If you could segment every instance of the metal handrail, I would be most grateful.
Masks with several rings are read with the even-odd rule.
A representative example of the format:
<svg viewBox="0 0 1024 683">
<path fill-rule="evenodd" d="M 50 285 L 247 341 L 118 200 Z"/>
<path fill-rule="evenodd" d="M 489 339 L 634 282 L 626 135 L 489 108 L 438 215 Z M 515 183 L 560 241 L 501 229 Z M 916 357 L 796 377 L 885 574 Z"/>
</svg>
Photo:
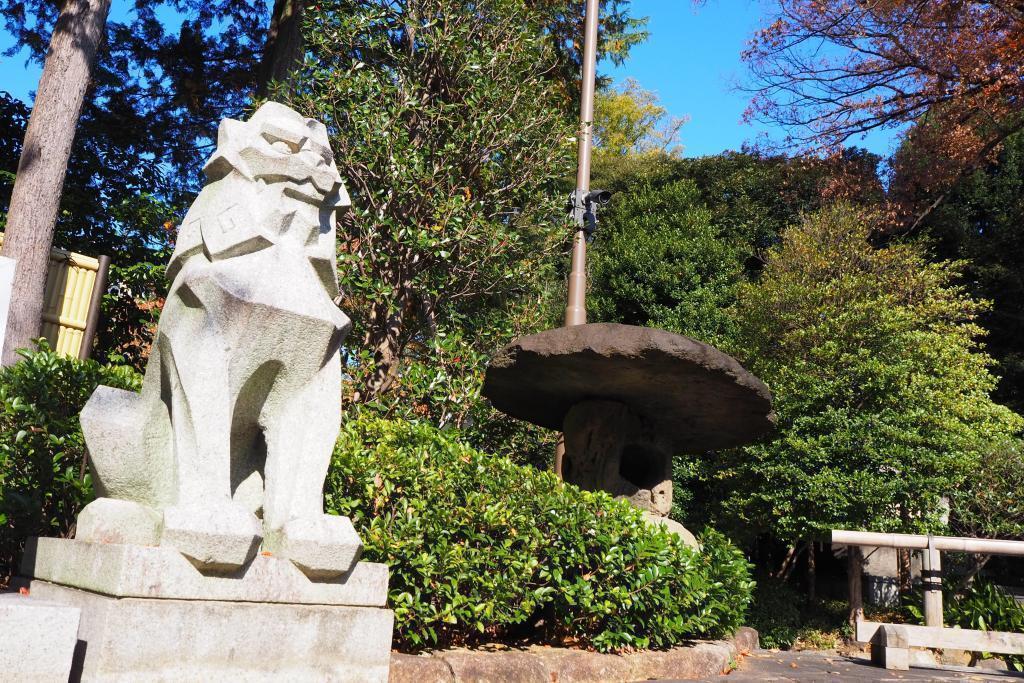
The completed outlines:
<svg viewBox="0 0 1024 683">
<path fill-rule="evenodd" d="M 907 534 L 866 532 L 842 530 L 832 530 L 832 543 L 848 545 L 885 547 L 928 550 L 930 546 L 939 551 L 1000 555 L 1024 556 L 1024 541 Z"/>
<path fill-rule="evenodd" d="M 891 533 L 866 532 L 845 530 L 832 530 L 831 535 L 832 543 L 853 546 L 868 546 L 923 550 L 922 583 L 924 594 L 924 614 L 926 627 L 942 627 L 944 623 L 941 584 L 941 551 L 983 554 L 1024 556 L 1024 541 Z"/>
</svg>

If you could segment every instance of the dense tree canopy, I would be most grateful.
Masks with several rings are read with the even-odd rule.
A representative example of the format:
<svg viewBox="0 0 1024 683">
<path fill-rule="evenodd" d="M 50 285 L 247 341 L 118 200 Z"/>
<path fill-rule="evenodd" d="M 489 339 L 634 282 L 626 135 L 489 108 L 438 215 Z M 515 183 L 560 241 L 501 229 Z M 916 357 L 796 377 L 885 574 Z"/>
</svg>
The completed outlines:
<svg viewBox="0 0 1024 683">
<path fill-rule="evenodd" d="M 604 216 L 597 246 L 592 252 L 590 309 L 593 321 L 610 321 L 668 329 L 713 343 L 729 329 L 730 323 L 724 309 L 732 303 L 735 285 L 743 276 L 746 245 L 734 236 L 723 235 L 720 226 L 713 223 L 711 210 L 706 207 L 694 181 L 687 178 L 656 185 L 644 180 L 621 194 Z"/>
<path fill-rule="evenodd" d="M 659 269 L 621 267 L 615 263 L 623 250 L 662 249 L 649 242 L 668 242 L 659 223 L 676 226 L 670 231 L 687 240 L 692 236 L 673 222 L 684 219 L 677 216 L 695 210 L 708 213 L 700 221 L 730 249 L 748 273 L 760 269 L 767 249 L 778 242 L 780 234 L 804 212 L 813 211 L 835 196 L 856 200 L 860 204 L 871 204 L 882 195 L 881 185 L 875 173 L 878 157 L 852 148 L 831 159 L 766 154 L 755 150 L 688 159 L 674 159 L 664 155 L 600 155 L 595 166 L 593 184 L 616 192 L 608 210 L 603 213 L 593 252 L 598 319 L 603 315 L 618 316 L 608 307 L 622 281 L 610 289 L 603 273 L 619 272 L 622 278 L 636 278 L 633 286 L 648 287 L 640 283 Z M 659 324 L 659 320 L 630 315 L 619 321 L 634 324 Z M 692 321 L 672 330 L 699 329 L 702 324 Z M 679 293 L 694 284 L 679 283 L 673 286 Z M 622 296 L 622 305 L 630 305 L 628 296 Z M 852 192 L 845 190 L 846 185 L 856 189 Z M 673 268 L 662 263 L 659 268 Z"/>
<path fill-rule="evenodd" d="M 327 122 L 338 166 L 352 196 L 353 208 L 341 221 L 343 306 L 357 322 L 356 349 L 365 381 L 354 391 L 356 400 L 368 400 L 386 392 L 398 381 L 404 351 L 431 344 L 439 333 L 487 319 L 490 324 L 477 328 L 484 336 L 495 321 L 491 311 L 518 292 L 528 291 L 545 252 L 564 241 L 559 198 L 552 183 L 567 172 L 573 127 L 555 83 L 546 77 L 558 59 L 542 29 L 546 17 L 522 0 L 496 0 L 467 4 L 459 0 L 411 0 L 407 2 L 335 0 L 307 11 L 309 60 L 296 77 L 292 105 Z"/>
<path fill-rule="evenodd" d="M 988 332 L 986 339 L 987 351 L 998 361 L 994 372 L 1001 377 L 996 394 L 997 399 L 1019 411 L 1024 410 L 1024 352 L 1020 343 L 1024 336 L 1024 135 L 1018 134 L 1008 139 L 996 159 L 967 176 L 951 190 L 947 199 L 924 219 L 920 227 L 920 237 L 930 240 L 936 258 L 964 260 L 964 283 L 975 296 L 992 301 L 994 305 L 979 316 L 979 322 Z M 914 188 L 898 188 L 904 192 L 912 192 Z"/>
<path fill-rule="evenodd" d="M 268 15 L 265 2 L 243 0 L 142 2 L 133 0 L 125 6 L 115 3 L 83 109 L 69 167 L 57 229 L 58 245 L 95 253 L 116 254 L 121 265 L 148 258 L 150 251 L 173 238 L 164 224 L 174 219 L 201 183 L 200 166 L 211 150 L 212 136 L 221 117 L 241 114 L 255 86 L 253 78 Z M 18 2 L 3 0 L 5 26 L 14 39 L 11 53 L 27 47 L 30 60 L 43 60 L 59 4 L 41 0 Z M 0 209 L 6 212 L 6 199 Z"/>
<path fill-rule="evenodd" d="M 202 181 L 200 167 L 211 151 L 218 120 L 243 115 L 264 77 L 280 75 L 261 67 L 271 28 L 271 13 L 281 8 L 264 0 L 159 0 L 115 0 L 90 91 L 87 96 L 66 183 L 64 203 L 57 227 L 59 245 L 91 252 L 117 253 L 122 266 L 147 257 L 149 248 L 174 238 L 163 225 L 169 221 L 171 229 Z M 558 83 L 563 97 L 576 98 L 582 1 L 576 0 L 534 0 L 529 4 L 539 17 L 536 28 L 556 54 L 547 77 Z M 42 63 L 60 4 L 44 0 L 0 0 L 4 26 L 14 40 L 7 53 L 13 55 L 26 48 L 31 61 Z M 602 0 L 602 53 L 620 62 L 634 44 L 644 39 L 643 22 L 630 16 L 628 0 Z M 20 144 L 24 131 L 15 112 L 0 107 L 0 134 L 9 135 L 0 145 Z M 0 184 L 0 213 L 6 213 L 9 185 Z M 17 164 L 5 164 L 1 170 L 13 173 Z M 356 3 L 371 8 L 374 2 Z"/>
<path fill-rule="evenodd" d="M 284 21 L 284 14 L 302 9 L 306 2 L 162 0 L 158 2 L 115 0 L 92 85 L 87 95 L 65 185 L 55 242 L 61 247 L 115 256 L 112 294 L 107 297 L 104 320 L 111 323 L 101 335 L 103 351 L 119 353 L 138 366 L 145 358 L 148 328 L 160 306 L 163 285 L 161 265 L 174 238 L 177 221 L 201 183 L 200 166 L 211 151 L 217 123 L 222 117 L 243 115 L 268 77 L 279 80 L 283 71 L 268 67 L 267 60 L 287 46 L 280 45 L 297 23 Z M 530 0 L 533 32 L 551 54 L 543 77 L 569 114 L 577 96 L 582 0 Z M 42 61 L 57 12 L 57 4 L 42 0 L 0 0 L 5 27 L 14 39 L 10 54 L 27 47 L 30 60 Z M 600 53 L 620 62 L 634 44 L 644 39 L 643 20 L 630 17 L 628 0 L 603 0 Z M 8 97 L 0 109 L 0 216 L 5 215 L 27 111 Z M 356 2 L 361 11 L 371 11 L 377 2 Z M 407 3 L 415 14 L 417 2 Z"/>
<path fill-rule="evenodd" d="M 920 243 L 891 244 L 881 250 L 869 244 L 873 216 L 842 204 L 808 216 L 785 232 L 782 244 L 772 250 L 760 279 L 739 286 L 734 314 L 738 332 L 730 348 L 774 389 L 780 430 L 776 439 L 723 456 L 714 479 L 728 491 L 721 509 L 730 519 L 786 539 L 806 538 L 839 527 L 889 531 L 937 528 L 942 511 L 941 498 L 960 488 L 993 448 L 1019 434 L 1022 419 L 989 398 L 996 381 L 989 371 L 991 360 L 978 347 L 982 332 L 975 319 L 985 307 L 956 284 L 961 265 L 947 262 L 929 263 Z"/>
<path fill-rule="evenodd" d="M 972 270 L 982 264 L 943 261 L 928 239 L 893 241 L 880 232 L 883 190 L 873 172 L 878 158 L 852 150 L 824 161 L 737 153 L 699 159 L 603 159 L 596 177 L 619 191 L 604 214 L 592 254 L 592 309 L 597 320 L 656 326 L 694 336 L 730 351 L 769 384 L 775 394 L 780 421 L 777 437 L 758 445 L 728 453 L 677 459 L 677 515 L 690 524 L 711 520 L 749 538 L 762 534 L 790 540 L 811 537 L 832 526 L 903 530 L 935 522 L 941 495 L 954 495 L 958 528 L 1016 528 L 1012 516 L 1000 514 L 997 502 L 1007 490 L 976 496 L 980 480 L 966 475 L 982 467 L 1006 472 L 1019 462 L 1019 418 L 990 398 L 996 380 L 981 346 L 990 308 L 977 297 L 992 292 Z M 991 239 L 993 249 L 1003 248 L 1001 275 L 1012 278 L 1010 236 L 973 218 L 946 222 L 947 243 Z M 1013 180 L 986 175 L 976 178 L 985 188 L 1006 187 L 999 206 L 1012 207 Z M 952 202 L 929 219 L 935 221 L 955 210 L 977 212 L 986 204 L 974 201 Z M 967 256 L 971 251 L 944 246 L 939 255 Z"/>
</svg>

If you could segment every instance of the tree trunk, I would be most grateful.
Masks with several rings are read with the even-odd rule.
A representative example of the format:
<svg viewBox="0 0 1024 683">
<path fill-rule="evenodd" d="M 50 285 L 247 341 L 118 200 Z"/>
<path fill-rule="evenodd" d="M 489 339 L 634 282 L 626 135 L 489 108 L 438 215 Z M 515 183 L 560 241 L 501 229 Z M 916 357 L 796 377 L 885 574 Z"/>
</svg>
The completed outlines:
<svg viewBox="0 0 1024 683">
<path fill-rule="evenodd" d="M 817 577 L 816 570 L 816 563 L 815 542 L 811 541 L 808 545 L 807 567 L 808 587 L 808 598 L 811 603 L 816 602 L 816 581 Z"/>
<path fill-rule="evenodd" d="M 987 564 L 992 556 L 975 554 L 973 557 L 972 568 L 962 577 L 955 590 L 956 595 L 961 595 L 973 582 L 976 577 Z"/>
<path fill-rule="evenodd" d="M 797 541 L 791 546 L 790 546 L 784 559 L 774 576 L 774 578 L 785 580 L 789 577 L 796 565 L 796 562 L 806 545 Z"/>
<path fill-rule="evenodd" d="M 897 549 L 898 574 L 899 578 L 899 592 L 901 596 L 909 595 L 913 589 L 912 564 L 912 551 L 908 549 Z"/>
<path fill-rule="evenodd" d="M 267 97 L 269 84 L 274 81 L 287 82 L 293 69 L 301 63 L 304 50 L 304 42 L 302 32 L 302 17 L 306 0 L 275 0 L 267 40 L 260 64 L 257 87 L 257 97 Z"/>
<path fill-rule="evenodd" d="M 863 555 L 860 546 L 847 546 L 848 558 L 848 578 L 849 608 L 848 621 L 855 631 L 857 621 L 863 617 L 863 589 L 862 585 L 863 565 Z"/>
<path fill-rule="evenodd" d="M 16 260 L 14 285 L 2 358 L 3 365 L 17 362 L 16 350 L 30 346 L 32 339 L 40 335 L 46 275 L 63 184 L 82 106 L 98 47 L 103 39 L 111 0 L 66 0 L 55 26 L 26 133 L 10 203 L 2 255 Z"/>
<path fill-rule="evenodd" d="M 913 588 L 912 563 L 912 551 L 909 549 L 897 549 L 897 557 L 899 588 L 899 592 L 901 596 L 909 595 Z M 900 506 L 900 518 L 904 529 L 910 526 L 910 516 L 905 506 Z"/>
<path fill-rule="evenodd" d="M 357 403 L 368 402 L 386 392 L 392 385 L 397 375 L 403 345 L 402 341 L 407 315 L 411 313 L 415 316 L 416 296 L 409 282 L 403 282 L 397 289 L 395 308 L 389 312 L 389 307 L 386 302 L 380 303 L 371 314 L 363 346 L 373 350 L 374 369 L 365 380 L 364 386 L 360 387 L 354 392 L 353 401 Z"/>
</svg>

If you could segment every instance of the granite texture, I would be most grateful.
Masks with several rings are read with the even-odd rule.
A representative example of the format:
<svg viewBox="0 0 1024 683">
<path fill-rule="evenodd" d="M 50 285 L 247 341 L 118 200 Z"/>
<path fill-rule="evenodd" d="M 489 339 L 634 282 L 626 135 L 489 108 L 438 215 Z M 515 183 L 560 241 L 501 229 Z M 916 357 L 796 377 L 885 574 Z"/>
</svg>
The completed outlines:
<svg viewBox="0 0 1024 683">
<path fill-rule="evenodd" d="M 140 394 L 99 386 L 80 414 L 99 499 L 86 508 L 78 539 L 149 544 L 154 535 L 204 569 L 226 571 L 244 566 L 262 549 L 293 561 L 313 577 L 336 576 L 350 571 L 362 548 L 357 535 L 339 521 L 324 517 L 322 487 L 340 425 L 341 368 L 338 350 L 352 323 L 334 302 L 338 295 L 335 234 L 336 213 L 350 204 L 331 152 L 325 126 L 278 103 L 267 102 L 248 121 L 222 120 L 215 151 L 203 169 L 208 180 L 182 221 L 167 272 L 171 282 Z M 157 512 L 158 522 L 137 510 L 111 505 L 112 498 Z"/>
<path fill-rule="evenodd" d="M 259 555 L 245 568 L 224 574 L 204 574 L 173 548 L 93 543 L 76 540 L 39 538 L 30 540 L 22 564 L 22 575 L 116 597 L 123 597 L 366 606 L 384 606 L 387 596 L 388 574 L 386 565 L 359 561 L 347 575 L 320 580 L 311 579 L 292 563 L 269 555 Z"/>
<path fill-rule="evenodd" d="M 38 683 L 65 683 L 69 680 L 76 646 L 81 610 L 75 607 L 29 597 L 16 593 L 0 594 L 0 625 L 2 632 L 0 639 L 0 681 L 32 681 Z"/>
<path fill-rule="evenodd" d="M 272 681 L 333 681 L 367 683 L 388 681 L 393 614 L 387 609 L 362 607 L 108 597 L 36 580 L 31 583 L 31 595 L 81 608 L 83 614 L 78 636 L 86 649 L 80 677 L 83 682 Z"/>
</svg>

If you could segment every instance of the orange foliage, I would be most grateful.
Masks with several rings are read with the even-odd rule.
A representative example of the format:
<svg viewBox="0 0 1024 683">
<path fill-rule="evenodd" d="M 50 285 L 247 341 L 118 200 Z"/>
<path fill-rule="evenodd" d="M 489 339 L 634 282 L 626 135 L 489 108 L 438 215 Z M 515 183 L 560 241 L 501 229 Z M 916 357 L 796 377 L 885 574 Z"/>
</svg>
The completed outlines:
<svg viewBox="0 0 1024 683">
<path fill-rule="evenodd" d="M 792 132 L 789 143 L 820 149 L 838 149 L 877 129 L 904 130 L 906 142 L 893 160 L 893 171 L 902 182 L 895 184 L 915 190 L 896 198 L 894 217 L 909 223 L 933 206 L 957 179 L 994 155 L 1006 137 L 1024 128 L 1024 3 L 1014 1 L 922 0 L 778 0 L 778 10 L 753 37 L 743 56 L 753 71 L 753 98 L 746 117 L 781 124 Z M 925 206 L 899 205 L 912 195 Z"/>
</svg>

